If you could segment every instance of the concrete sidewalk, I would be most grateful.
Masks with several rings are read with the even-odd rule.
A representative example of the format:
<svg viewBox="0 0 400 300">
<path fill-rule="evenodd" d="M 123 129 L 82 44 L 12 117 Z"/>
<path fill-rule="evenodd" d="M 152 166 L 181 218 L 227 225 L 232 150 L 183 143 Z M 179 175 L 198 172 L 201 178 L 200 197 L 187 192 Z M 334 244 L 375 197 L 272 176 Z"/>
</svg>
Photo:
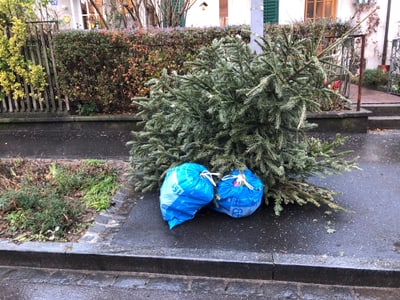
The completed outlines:
<svg viewBox="0 0 400 300">
<path fill-rule="evenodd" d="M 361 107 L 365 104 L 399 104 L 400 102 L 400 96 L 395 95 L 363 87 L 361 89 Z M 357 103 L 358 95 L 358 86 L 353 84 L 352 84 L 350 88 L 349 99 L 351 99 L 352 103 L 355 104 Z"/>
<path fill-rule="evenodd" d="M 359 165 L 363 170 L 322 178 L 312 178 L 313 183 L 331 188 L 338 192 L 337 201 L 340 205 L 355 211 L 355 213 L 333 212 L 326 208 L 318 209 L 312 206 L 287 206 L 280 218 L 273 215 L 272 206 L 263 206 L 252 216 L 242 219 L 234 219 L 205 209 L 199 212 L 194 219 L 170 230 L 162 219 L 158 204 L 158 194 L 137 195 L 128 185 L 114 197 L 115 206 L 98 216 L 95 224 L 78 243 L 45 243 L 27 242 L 19 245 L 0 240 L 0 265 L 98 270 L 147 272 L 218 277 L 275 280 L 363 286 L 400 287 L 400 131 L 381 131 L 350 135 L 346 148 L 354 150 L 354 155 L 360 156 Z M 68 158 L 68 153 L 63 153 L 63 157 Z"/>
</svg>

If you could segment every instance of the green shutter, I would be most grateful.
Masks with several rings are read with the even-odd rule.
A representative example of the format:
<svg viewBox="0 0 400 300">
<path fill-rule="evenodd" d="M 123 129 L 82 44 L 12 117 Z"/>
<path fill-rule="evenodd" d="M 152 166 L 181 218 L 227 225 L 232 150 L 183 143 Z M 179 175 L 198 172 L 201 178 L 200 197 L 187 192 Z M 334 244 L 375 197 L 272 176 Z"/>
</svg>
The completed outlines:
<svg viewBox="0 0 400 300">
<path fill-rule="evenodd" d="M 279 21 L 279 0 L 264 0 L 264 23 L 270 23 L 277 24 Z"/>
<path fill-rule="evenodd" d="M 183 14 L 180 20 L 180 27 L 185 27 L 186 20 L 186 16 L 184 15 Z M 179 0 L 179 9 L 178 7 L 179 11 L 182 7 L 183 5 L 183 0 Z"/>
<path fill-rule="evenodd" d="M 170 0 L 168 1 L 162 1 L 162 10 L 165 10 L 165 5 L 167 4 L 171 5 L 173 10 L 176 11 L 176 15 L 182 7 L 183 3 L 183 0 Z M 185 26 L 186 19 L 185 21 L 185 16 L 182 16 L 180 20 L 180 26 L 183 27 Z M 167 23 L 165 18 L 163 15 L 163 27 L 167 27 Z"/>
</svg>

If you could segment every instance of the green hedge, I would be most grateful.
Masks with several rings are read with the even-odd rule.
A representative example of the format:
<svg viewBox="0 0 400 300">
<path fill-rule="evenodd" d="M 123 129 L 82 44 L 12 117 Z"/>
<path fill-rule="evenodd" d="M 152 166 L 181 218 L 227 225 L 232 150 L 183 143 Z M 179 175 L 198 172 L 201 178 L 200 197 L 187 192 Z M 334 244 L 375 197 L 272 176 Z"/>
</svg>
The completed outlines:
<svg viewBox="0 0 400 300">
<path fill-rule="evenodd" d="M 229 35 L 239 35 L 248 42 L 250 37 L 250 31 L 248 26 L 227 26 L 229 27 L 197 28 L 187 28 L 126 32 L 128 31 L 70 31 L 57 33 L 54 37 L 54 48 L 57 64 L 59 84 L 61 94 L 68 96 L 72 108 L 72 112 L 85 114 L 97 111 L 101 113 L 116 113 L 136 110 L 131 101 L 135 96 L 148 96 L 149 90 L 145 83 L 152 78 L 158 78 L 164 68 L 171 72 L 173 70 L 181 74 L 187 71 L 185 62 L 193 60 L 201 47 L 210 45 L 213 40 Z M 334 23 L 325 27 L 322 23 L 319 29 L 326 30 L 328 35 L 340 35 L 350 27 L 346 24 Z M 299 39 L 312 36 L 310 24 L 304 23 L 296 23 L 294 27 Z M 266 25 L 264 29 L 265 34 L 272 35 L 276 33 L 277 25 Z"/>
<path fill-rule="evenodd" d="M 211 44 L 213 39 L 229 35 L 240 35 L 247 39 L 249 38 L 249 31 L 237 26 L 196 29 L 153 30 L 140 32 L 88 31 L 76 31 L 60 32 L 54 36 L 54 48 L 57 64 L 59 84 L 61 93 L 69 98 L 73 111 L 84 105 L 96 105 L 98 112 L 111 113 L 134 110 L 131 99 L 136 96 L 142 96 L 147 95 L 149 91 L 145 84 L 150 79 L 159 76 L 164 68 L 170 71 L 185 72 L 185 62 L 193 59 L 201 47 Z"/>
</svg>

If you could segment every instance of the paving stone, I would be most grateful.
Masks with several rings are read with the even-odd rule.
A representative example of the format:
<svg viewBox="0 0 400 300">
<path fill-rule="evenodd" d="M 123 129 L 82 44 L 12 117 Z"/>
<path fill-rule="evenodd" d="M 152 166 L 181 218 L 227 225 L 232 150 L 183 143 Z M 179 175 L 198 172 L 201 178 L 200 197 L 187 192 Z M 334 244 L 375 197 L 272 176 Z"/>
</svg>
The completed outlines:
<svg viewBox="0 0 400 300">
<path fill-rule="evenodd" d="M 112 215 L 110 214 L 108 215 L 100 214 L 96 217 L 95 222 L 96 224 L 100 224 L 104 225 L 108 223 L 112 218 Z"/>
<path fill-rule="evenodd" d="M 52 273 L 47 282 L 51 284 L 66 284 L 64 285 L 73 284 L 81 281 L 86 277 L 86 273 L 78 272 L 71 272 L 73 271 L 66 272 L 63 270 L 56 270 L 56 271 Z"/>
<path fill-rule="evenodd" d="M 196 278 L 192 280 L 191 285 L 191 291 L 192 291 L 196 293 L 207 293 L 211 292 L 220 293 L 224 293 L 226 289 L 226 282 L 223 280 L 213 280 L 211 281 L 205 278 Z"/>
<path fill-rule="evenodd" d="M 5 273 L 3 279 L 10 281 L 30 282 L 39 283 L 46 282 L 51 274 L 51 272 L 47 269 L 37 269 L 27 268 L 21 269 L 15 268 L 13 269 L 9 269 L 9 271 Z"/>
<path fill-rule="evenodd" d="M 99 224 L 95 223 L 94 225 L 89 227 L 89 232 L 94 233 L 99 233 L 104 231 L 106 227 L 105 225 L 101 224 Z"/>
<path fill-rule="evenodd" d="M 145 288 L 147 284 L 148 280 L 148 275 L 147 277 L 145 276 L 141 277 L 140 274 L 138 277 L 134 277 L 126 275 L 120 275 L 122 276 L 118 276 L 114 283 L 115 288 L 116 287 L 127 288 Z"/>
<path fill-rule="evenodd" d="M 189 289 L 189 284 L 187 280 L 185 280 L 177 278 L 150 278 L 146 285 L 146 288 L 151 289 L 159 289 L 167 291 L 177 291 L 175 292 L 182 291 L 188 291 Z"/>
<path fill-rule="evenodd" d="M 112 286 L 115 282 L 117 278 L 116 274 L 103 273 L 97 272 L 92 273 L 88 274 L 79 281 L 79 284 L 84 285 L 93 286 L 103 286 L 101 287 L 108 286 Z"/>
<path fill-rule="evenodd" d="M 400 298 L 400 287 L 396 289 L 381 288 L 363 287 L 355 287 L 354 290 L 355 295 L 357 300 L 399 300 Z"/>
<path fill-rule="evenodd" d="M 249 281 L 229 281 L 226 288 L 226 293 L 232 295 L 248 295 L 250 294 L 255 295 L 260 294 L 261 296 L 263 292 L 261 288 L 261 284 L 259 282 Z"/>
<path fill-rule="evenodd" d="M 356 300 L 353 291 L 348 287 L 337 287 L 317 285 L 303 285 L 301 288 L 302 299 L 307 300 L 331 299 L 350 300 Z"/>
<path fill-rule="evenodd" d="M 289 282 L 267 281 L 261 285 L 262 293 L 265 297 L 267 299 L 285 299 L 289 300 L 294 299 L 299 299 L 300 295 L 299 294 L 299 289 L 297 284 L 295 283 Z"/>
</svg>

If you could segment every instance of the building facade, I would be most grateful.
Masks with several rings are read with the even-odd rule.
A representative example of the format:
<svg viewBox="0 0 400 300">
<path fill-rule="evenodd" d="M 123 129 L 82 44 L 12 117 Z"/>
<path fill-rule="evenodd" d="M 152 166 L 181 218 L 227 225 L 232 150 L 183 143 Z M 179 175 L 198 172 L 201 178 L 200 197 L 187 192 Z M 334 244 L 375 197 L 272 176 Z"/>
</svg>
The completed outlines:
<svg viewBox="0 0 400 300">
<path fill-rule="evenodd" d="M 373 69 L 380 65 L 385 65 L 389 64 L 392 41 L 400 37 L 400 1 L 396 0 L 262 0 L 264 23 L 290 24 L 290 23 L 308 20 L 328 19 L 334 21 L 346 22 L 351 21 L 354 25 L 373 11 L 372 15 L 363 22 L 361 28 L 361 33 L 366 34 L 366 68 Z M 128 5 L 132 6 L 135 1 L 117 2 L 118 0 L 52 0 L 48 7 L 49 15 L 58 20 L 61 29 L 88 29 L 101 28 L 101 17 L 109 17 L 108 11 L 113 3 L 123 10 L 128 19 L 130 11 Z M 256 0 L 197 0 L 188 11 L 185 20 L 185 27 L 201 27 L 250 24 L 252 4 Z M 146 12 L 144 8 L 140 8 L 144 19 L 146 19 Z"/>
<path fill-rule="evenodd" d="M 366 35 L 366 46 L 365 53 L 367 69 L 373 69 L 380 65 L 386 65 L 390 64 L 390 55 L 393 40 L 400 38 L 400 1 L 396 0 L 263 0 L 264 18 L 264 23 L 290 24 L 307 20 L 328 19 L 333 21 L 348 22 L 355 24 L 362 20 L 370 13 L 377 10 L 361 24 L 360 32 Z M 211 26 L 227 24 L 231 25 L 250 24 L 252 0 L 208 0 L 206 9 L 202 11 L 200 7 L 194 6 L 188 14 L 186 26 Z M 223 2 L 227 7 L 227 15 L 217 14 L 218 8 L 217 4 Z M 221 20 L 225 20 L 224 24 Z"/>
</svg>

